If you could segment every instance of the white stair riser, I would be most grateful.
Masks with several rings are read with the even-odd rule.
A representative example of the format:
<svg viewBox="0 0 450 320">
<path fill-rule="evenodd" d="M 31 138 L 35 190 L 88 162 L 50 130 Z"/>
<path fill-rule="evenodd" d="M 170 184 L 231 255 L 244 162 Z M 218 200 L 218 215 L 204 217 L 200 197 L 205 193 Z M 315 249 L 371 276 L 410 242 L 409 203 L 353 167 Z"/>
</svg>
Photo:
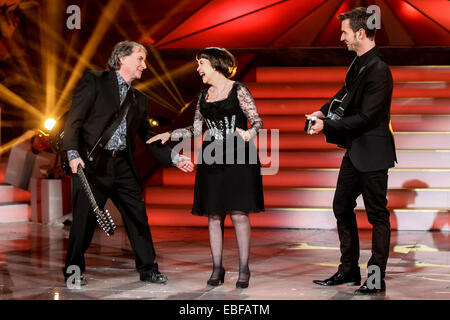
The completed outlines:
<svg viewBox="0 0 450 320">
<path fill-rule="evenodd" d="M 281 99 L 255 99 L 259 114 L 264 115 L 298 115 L 302 116 L 320 109 L 320 107 L 328 101 L 329 97 L 328 98 L 314 99 Z M 450 114 L 450 99 L 422 98 L 393 98 L 391 104 L 391 114 Z"/>
<path fill-rule="evenodd" d="M 8 205 L 4 205 L 0 206 L 0 223 L 4 223 L 23 222 L 29 221 L 30 215 L 31 215 L 30 206 L 27 204 L 10 204 Z"/>
<path fill-rule="evenodd" d="M 13 202 L 25 202 L 30 200 L 30 192 L 17 188 L 11 185 L 5 185 L 0 185 L 0 203 Z"/>
<path fill-rule="evenodd" d="M 256 67 L 256 81 L 260 82 L 343 82 L 349 67 Z M 418 67 L 410 66 L 405 67 L 395 66 L 390 66 L 394 82 L 401 81 L 450 81 L 450 68 L 445 66 L 440 67 L 416 66 Z"/>
</svg>

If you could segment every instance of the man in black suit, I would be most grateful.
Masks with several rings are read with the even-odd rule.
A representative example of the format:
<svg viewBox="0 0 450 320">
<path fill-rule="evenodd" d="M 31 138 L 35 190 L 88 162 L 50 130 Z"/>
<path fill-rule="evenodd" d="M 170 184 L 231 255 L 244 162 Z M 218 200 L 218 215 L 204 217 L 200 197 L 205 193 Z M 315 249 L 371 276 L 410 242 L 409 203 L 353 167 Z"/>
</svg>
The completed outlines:
<svg viewBox="0 0 450 320">
<path fill-rule="evenodd" d="M 152 132 L 147 118 L 148 104 L 146 96 L 130 85 L 133 80 L 140 79 L 143 71 L 146 67 L 146 49 L 140 44 L 124 40 L 116 45 L 108 61 L 109 71 L 86 71 L 79 83 L 73 98 L 64 131 L 63 148 L 67 152 L 72 173 L 77 173 L 79 163 L 85 168 L 85 174 L 90 184 L 99 207 L 103 207 L 109 196 L 120 212 L 135 256 L 136 268 L 140 274 L 140 280 L 158 283 L 167 282 L 167 277 L 160 273 L 155 258 L 155 253 L 142 194 L 132 156 L 135 146 L 134 140 L 137 133 L 144 142 L 156 134 Z M 70 276 L 68 268 L 76 265 L 82 274 L 85 270 L 84 252 L 89 248 L 96 226 L 96 219 L 86 195 L 81 186 L 79 178 L 76 174 L 72 178 L 73 188 L 73 221 L 70 232 L 65 266 L 63 270 L 66 279 Z M 148 148 L 159 161 L 166 167 L 173 165 L 186 172 L 193 171 L 193 165 L 189 158 L 177 154 L 172 157 L 170 147 L 149 143 Z M 93 161 L 87 160 L 86 155 L 94 146 L 113 117 L 117 118 L 120 114 L 124 114 L 107 142 L 99 145 Z M 80 280 L 81 286 L 87 283 L 83 275 Z M 124 113 L 119 112 L 124 105 Z"/>
<path fill-rule="evenodd" d="M 311 135 L 323 131 L 328 140 L 339 139 L 338 144 L 346 149 L 340 170 L 333 202 L 333 210 L 336 218 L 341 252 L 341 263 L 336 274 L 326 280 L 313 280 L 318 285 L 331 286 L 343 284 L 360 285 L 361 279 L 359 264 L 359 239 L 355 211 L 357 197 L 362 194 L 368 218 L 373 227 L 372 242 L 372 255 L 368 263 L 368 270 L 374 270 L 374 274 L 369 274 L 369 279 L 376 280 L 372 276 L 378 274 L 378 282 L 366 281 L 354 294 L 366 294 L 381 293 L 385 291 L 384 277 L 390 248 L 390 213 L 387 208 L 387 192 L 388 168 L 394 167 L 396 160 L 395 145 L 390 126 L 390 109 L 393 87 L 393 81 L 389 67 L 382 59 L 375 43 L 375 29 L 368 28 L 367 23 L 370 16 L 365 8 L 356 8 L 337 17 L 342 21 L 341 30 L 341 40 L 347 44 L 348 50 L 356 52 L 356 56 L 346 75 L 345 84 L 333 98 L 319 110 L 305 117 L 310 118 L 314 116 L 318 118 L 311 128 Z M 343 100 L 341 106 L 345 109 L 344 116 L 339 120 L 325 119 L 333 99 Z"/>
</svg>

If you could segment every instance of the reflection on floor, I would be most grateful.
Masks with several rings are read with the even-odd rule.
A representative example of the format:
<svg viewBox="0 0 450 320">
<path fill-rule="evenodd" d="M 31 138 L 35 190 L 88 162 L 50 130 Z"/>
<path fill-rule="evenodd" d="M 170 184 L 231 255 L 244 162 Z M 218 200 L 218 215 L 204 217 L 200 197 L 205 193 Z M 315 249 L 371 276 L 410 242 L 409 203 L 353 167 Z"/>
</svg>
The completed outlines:
<svg viewBox="0 0 450 320">
<path fill-rule="evenodd" d="M 65 286 L 61 272 L 69 230 L 65 227 L 44 225 L 33 223 L 0 224 L 0 299 L 54 300 L 79 299 L 146 299 L 159 300 L 166 299 L 189 300 L 195 299 L 222 300 L 234 299 L 239 300 L 315 300 L 338 299 L 342 300 L 373 299 L 413 299 L 450 300 L 450 232 L 393 232 L 386 280 L 388 292 L 383 296 L 353 296 L 356 287 L 341 286 L 328 288 L 314 285 L 311 280 L 327 278 L 336 271 L 339 260 L 338 238 L 335 230 L 252 229 L 251 276 L 249 289 L 236 289 L 238 262 L 238 252 L 233 228 L 227 228 L 225 232 L 224 265 L 227 271 L 224 285 L 212 288 L 205 285 L 210 275 L 211 265 L 207 228 L 183 228 L 151 227 L 161 271 L 169 277 L 169 283 L 162 285 L 140 282 L 134 267 L 134 259 L 123 229 L 119 229 L 115 235 L 109 238 L 98 230 L 86 255 L 88 285 L 79 289 L 69 289 Z M 360 231 L 361 247 L 361 256 L 360 260 L 362 276 L 366 275 L 366 266 L 371 250 L 371 231 Z"/>
</svg>

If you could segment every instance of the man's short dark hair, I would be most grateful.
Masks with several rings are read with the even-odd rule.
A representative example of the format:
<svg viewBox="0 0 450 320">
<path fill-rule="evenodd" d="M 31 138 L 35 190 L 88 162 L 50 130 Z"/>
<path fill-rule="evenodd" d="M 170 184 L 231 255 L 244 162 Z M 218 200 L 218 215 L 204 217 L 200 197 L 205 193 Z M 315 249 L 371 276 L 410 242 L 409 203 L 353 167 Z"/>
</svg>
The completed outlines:
<svg viewBox="0 0 450 320">
<path fill-rule="evenodd" d="M 235 71 L 235 67 L 236 61 L 234 56 L 227 50 L 223 48 L 214 47 L 210 47 L 200 50 L 196 55 L 196 59 L 199 60 L 202 58 L 204 58 L 210 61 L 212 67 L 216 70 L 221 73 L 228 78 L 233 76 Z"/>
<path fill-rule="evenodd" d="M 142 45 L 136 42 L 125 40 L 127 41 L 123 41 L 116 44 L 110 57 L 108 60 L 108 66 L 110 70 L 119 70 L 121 65 L 120 60 L 121 57 L 131 55 L 133 52 L 133 47 L 137 47 L 143 51 L 144 51 L 147 56 L 147 51 L 145 47 Z"/>
<path fill-rule="evenodd" d="M 339 14 L 337 18 L 342 21 L 348 19 L 349 19 L 350 26 L 353 32 L 357 32 L 361 28 L 365 30 L 366 35 L 369 39 L 373 40 L 375 36 L 376 30 L 375 28 L 369 29 L 367 25 L 368 20 L 373 14 L 367 12 L 367 8 L 363 7 L 359 7 L 351 10 L 347 12 Z"/>
</svg>

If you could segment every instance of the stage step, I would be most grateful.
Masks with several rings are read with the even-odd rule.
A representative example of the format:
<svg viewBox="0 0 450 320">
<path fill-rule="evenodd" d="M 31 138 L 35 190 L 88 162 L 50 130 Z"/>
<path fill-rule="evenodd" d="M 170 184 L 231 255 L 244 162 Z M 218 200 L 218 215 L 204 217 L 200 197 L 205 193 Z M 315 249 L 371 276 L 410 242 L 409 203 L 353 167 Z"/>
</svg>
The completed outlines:
<svg viewBox="0 0 450 320">
<path fill-rule="evenodd" d="M 29 202 L 30 200 L 30 193 L 31 192 L 20 189 L 8 184 L 0 184 L 0 204 L 2 203 L 13 202 Z"/>
<path fill-rule="evenodd" d="M 348 69 L 348 65 L 343 67 L 256 67 L 256 82 L 277 82 L 281 83 L 290 82 L 337 82 L 342 83 L 345 78 Z M 450 81 L 450 66 L 391 66 L 390 69 L 395 82 L 414 81 Z"/>
<path fill-rule="evenodd" d="M 302 169 L 286 169 L 284 168 L 279 170 L 276 175 L 267 175 L 263 176 L 263 183 L 264 187 L 335 187 L 339 170 L 338 168 Z M 400 169 L 394 168 L 389 170 L 389 177 L 388 184 L 389 188 L 447 188 L 450 180 L 450 169 Z M 163 170 L 162 175 L 162 181 L 164 186 L 194 186 L 195 176 L 195 172 L 185 173 L 175 168 L 168 168 Z"/>
<path fill-rule="evenodd" d="M 263 212 L 251 214 L 250 217 L 252 228 L 290 228 L 313 229 L 336 229 L 336 220 L 331 208 L 327 207 L 321 208 L 269 208 Z M 450 227 L 449 223 L 450 213 L 445 210 L 423 208 L 418 209 L 392 209 L 390 218 L 391 222 L 391 226 L 393 230 L 427 230 L 450 231 Z M 205 217 L 199 217 L 191 214 L 191 206 L 167 206 L 153 205 L 147 208 L 148 218 L 150 226 L 178 226 L 201 227 L 207 227 L 209 220 Z M 364 210 L 357 210 L 356 214 L 359 229 L 370 229 L 371 227 Z M 232 227 L 231 221 L 228 217 L 225 221 L 225 226 Z"/>
<path fill-rule="evenodd" d="M 0 223 L 4 223 L 23 222 L 29 221 L 31 214 L 31 208 L 29 203 L 17 203 L 11 202 L 9 203 L 4 203 L 0 204 Z"/>
<path fill-rule="evenodd" d="M 0 223 L 6 223 L 23 222 L 28 221 L 31 216 L 30 196 L 30 192 L 16 187 L 9 184 L 4 183 L 4 179 L 7 166 L 7 161 L 1 161 L 0 164 Z"/>
<path fill-rule="evenodd" d="M 395 132 L 395 144 L 397 149 L 450 149 L 450 132 Z M 338 149 L 338 147 L 332 144 L 325 142 L 325 138 L 323 134 L 315 135 L 309 135 L 303 132 L 280 132 L 278 146 L 279 150 L 317 149 L 321 150 L 326 149 Z M 272 147 L 270 138 L 268 137 L 263 146 L 260 139 L 258 139 L 259 147 L 263 149 L 271 149 Z"/>
<path fill-rule="evenodd" d="M 313 151 L 283 151 L 279 153 L 279 164 L 281 168 L 336 168 L 340 166 L 344 152 L 343 150 L 328 151 L 324 150 L 315 150 Z M 450 168 L 450 150 L 402 150 L 396 149 L 398 162 L 395 168 L 425 168 L 429 169 Z"/>
<path fill-rule="evenodd" d="M 278 153 L 279 168 L 297 168 L 301 169 L 310 168 L 339 168 L 345 151 L 344 149 L 318 149 L 314 150 L 283 150 Z M 418 168 L 431 169 L 450 168 L 450 149 L 444 150 L 423 149 L 419 150 L 409 149 L 396 149 L 398 162 L 395 168 Z M 274 164 L 276 159 L 274 154 L 271 160 L 271 154 L 266 155 L 261 149 L 259 155 L 263 167 L 269 166 L 272 160 Z M 192 152 L 190 158 L 197 163 L 197 152 Z"/>
<path fill-rule="evenodd" d="M 450 114 L 440 115 L 426 115 L 418 114 L 416 115 L 392 115 L 391 118 L 392 126 L 394 131 L 450 131 Z M 278 116 L 272 115 L 263 115 L 262 118 L 264 125 L 264 129 L 270 130 L 271 129 L 278 129 L 283 132 L 292 131 L 303 131 L 304 129 L 305 115 L 282 115 Z"/>
<path fill-rule="evenodd" d="M 328 99 L 334 95 L 342 86 L 342 84 L 330 83 L 258 83 L 247 83 L 247 85 L 254 98 L 258 99 L 263 98 L 324 98 Z M 393 97 L 400 98 L 427 97 L 440 98 L 450 98 L 450 82 L 403 82 L 394 84 Z"/>
<path fill-rule="evenodd" d="M 264 191 L 265 205 L 269 207 L 326 207 L 332 204 L 335 188 L 281 188 L 265 187 Z M 450 188 L 405 188 L 401 189 L 392 189 L 388 190 L 388 208 L 406 208 L 410 209 L 421 208 L 435 208 L 437 209 L 450 207 Z M 145 201 L 147 205 L 191 205 L 193 200 L 193 188 L 191 187 L 147 186 L 145 190 Z M 362 198 L 360 196 L 357 201 L 358 208 L 363 208 Z"/>
<path fill-rule="evenodd" d="M 285 99 L 281 98 L 273 99 L 255 99 L 256 104 L 258 111 L 261 115 L 302 115 L 311 113 L 320 109 L 332 96 L 326 98 L 312 99 L 303 99 L 299 98 L 293 99 Z M 446 98 L 393 98 L 391 105 L 391 114 L 450 114 L 450 99 Z"/>
</svg>

